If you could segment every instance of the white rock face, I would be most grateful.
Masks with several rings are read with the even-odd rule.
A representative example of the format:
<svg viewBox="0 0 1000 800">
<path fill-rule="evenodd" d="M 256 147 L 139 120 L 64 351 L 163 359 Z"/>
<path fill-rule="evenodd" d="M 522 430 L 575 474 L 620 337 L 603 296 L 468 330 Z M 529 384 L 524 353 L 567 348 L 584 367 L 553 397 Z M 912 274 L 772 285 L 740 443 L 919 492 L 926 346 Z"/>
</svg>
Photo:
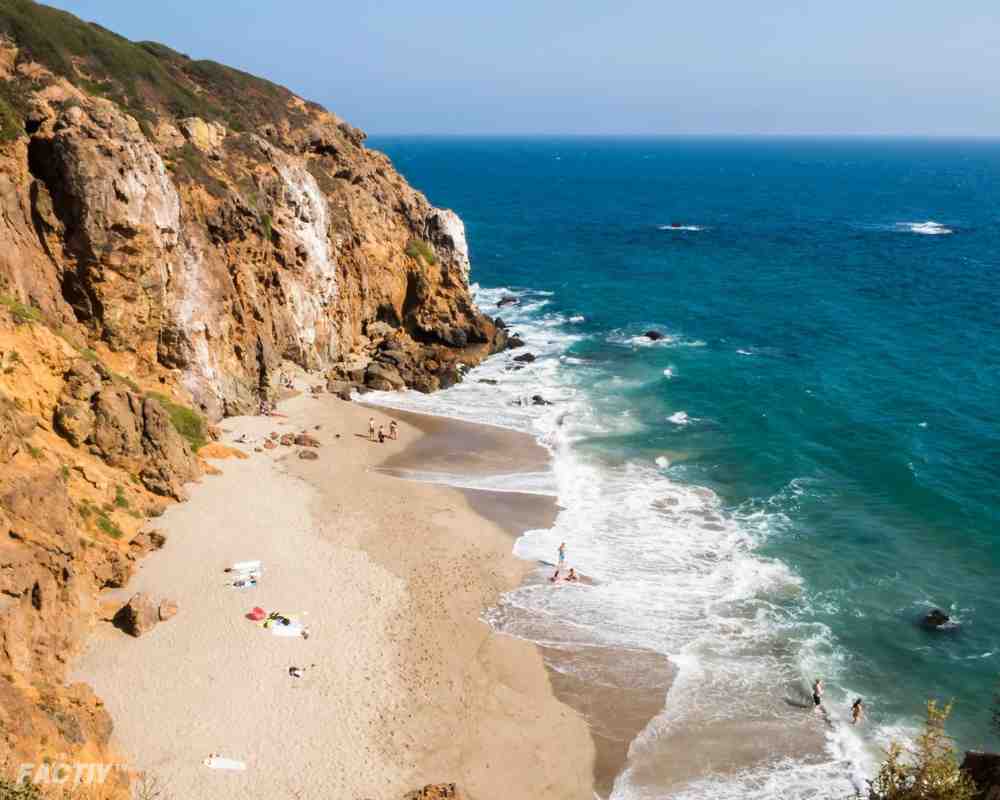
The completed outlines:
<svg viewBox="0 0 1000 800">
<path fill-rule="evenodd" d="M 464 223 L 456 213 L 449 209 L 434 209 L 428 217 L 427 224 L 427 237 L 443 260 L 457 268 L 461 284 L 468 287 L 471 267 Z"/>
</svg>

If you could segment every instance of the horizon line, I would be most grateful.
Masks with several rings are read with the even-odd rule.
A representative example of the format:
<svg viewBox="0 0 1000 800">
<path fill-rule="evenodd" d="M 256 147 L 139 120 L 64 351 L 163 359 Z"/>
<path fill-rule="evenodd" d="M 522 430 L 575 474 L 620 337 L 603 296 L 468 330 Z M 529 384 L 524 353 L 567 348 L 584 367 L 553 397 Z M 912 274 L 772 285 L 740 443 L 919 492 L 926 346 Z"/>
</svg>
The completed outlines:
<svg viewBox="0 0 1000 800">
<path fill-rule="evenodd" d="M 474 132 L 412 132 L 384 131 L 374 132 L 365 130 L 366 135 L 370 138 L 406 137 L 413 138 L 477 138 L 481 139 L 530 138 L 626 139 L 853 139 L 961 141 L 1000 141 L 1000 133 L 980 134 L 874 133 L 627 133 L 527 132 L 494 133 Z"/>
</svg>

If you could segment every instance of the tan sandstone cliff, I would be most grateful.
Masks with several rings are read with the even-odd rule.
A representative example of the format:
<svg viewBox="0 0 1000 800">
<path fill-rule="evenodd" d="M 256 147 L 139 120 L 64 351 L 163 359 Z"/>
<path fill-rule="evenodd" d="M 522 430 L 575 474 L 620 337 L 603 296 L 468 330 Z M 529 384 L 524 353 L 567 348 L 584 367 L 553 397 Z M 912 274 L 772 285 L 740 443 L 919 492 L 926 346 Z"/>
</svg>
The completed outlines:
<svg viewBox="0 0 1000 800">
<path fill-rule="evenodd" d="M 112 722 L 87 686 L 64 687 L 65 666 L 98 616 L 97 591 L 125 584 L 134 560 L 156 544 L 143 530 L 145 518 L 183 495 L 183 484 L 201 471 L 195 451 L 208 429 L 202 421 L 250 411 L 276 394 L 281 361 L 293 361 L 342 392 L 351 387 L 436 389 L 461 379 L 462 367 L 506 346 L 506 332 L 476 309 L 469 294 L 469 260 L 462 221 L 452 212 L 435 208 L 402 178 L 384 155 L 363 147 L 364 134 L 325 110 L 275 85 L 211 62 L 194 61 L 155 43 L 136 43 L 29 0 L 5 0 L 0 7 L 0 768 L 26 760 L 104 758 Z"/>
</svg>

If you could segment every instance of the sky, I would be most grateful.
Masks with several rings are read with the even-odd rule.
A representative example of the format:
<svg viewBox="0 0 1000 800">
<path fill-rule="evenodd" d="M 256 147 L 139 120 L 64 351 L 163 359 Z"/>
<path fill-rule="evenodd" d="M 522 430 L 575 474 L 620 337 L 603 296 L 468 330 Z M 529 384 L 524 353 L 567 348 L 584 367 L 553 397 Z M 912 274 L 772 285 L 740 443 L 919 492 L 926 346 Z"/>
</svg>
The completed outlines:
<svg viewBox="0 0 1000 800">
<path fill-rule="evenodd" d="M 746 135 L 871 135 L 1000 136 L 1000 3 L 996 0 L 634 0 L 352 0 L 47 0 L 50 4 L 101 24 L 133 40 L 157 40 L 193 57 L 215 60 L 267 78 L 321 104 L 373 135 L 413 134 Z"/>
</svg>

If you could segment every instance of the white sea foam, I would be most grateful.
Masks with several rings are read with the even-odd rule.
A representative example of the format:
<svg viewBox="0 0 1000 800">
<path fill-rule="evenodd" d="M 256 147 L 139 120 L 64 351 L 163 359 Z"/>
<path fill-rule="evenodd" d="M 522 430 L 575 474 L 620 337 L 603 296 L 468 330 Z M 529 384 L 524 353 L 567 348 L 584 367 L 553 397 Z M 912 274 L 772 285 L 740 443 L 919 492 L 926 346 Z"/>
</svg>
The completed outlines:
<svg viewBox="0 0 1000 800">
<path fill-rule="evenodd" d="M 569 322 L 574 324 L 581 323 L 585 321 L 585 317 L 582 315 L 574 315 L 569 318 Z"/>
<path fill-rule="evenodd" d="M 675 367 L 671 366 L 664 369 L 662 374 L 669 379 L 672 379 L 675 375 Z"/>
<path fill-rule="evenodd" d="M 521 302 L 504 308 L 505 321 L 521 334 L 537 361 L 513 372 L 509 354 L 498 354 L 470 372 L 463 384 L 429 396 L 414 392 L 367 394 L 366 401 L 433 414 L 500 425 L 531 433 L 554 454 L 548 490 L 557 494 L 561 508 L 552 529 L 527 531 L 515 543 L 515 554 L 532 561 L 552 561 L 560 541 L 568 544 L 567 562 L 595 582 L 584 591 L 553 591 L 547 581 L 531 581 L 507 594 L 483 616 L 496 630 L 566 649 L 583 644 L 654 651 L 666 655 L 678 669 L 664 707 L 631 746 L 629 760 L 665 758 L 660 747 L 673 736 L 710 724 L 762 719 L 793 725 L 802 722 L 803 710 L 785 701 L 790 696 L 808 705 L 807 685 L 819 674 L 828 682 L 828 696 L 841 702 L 847 695 L 839 683 L 845 671 L 844 658 L 825 626 L 801 620 L 810 601 L 800 579 L 782 562 L 757 555 L 758 544 L 788 528 L 790 511 L 817 487 L 805 477 L 791 482 L 774 496 L 727 510 L 711 489 L 678 483 L 666 454 L 647 461 L 608 461 L 576 446 L 577 441 L 643 432 L 641 416 L 596 399 L 595 379 L 614 394 L 633 381 L 613 381 L 594 364 L 563 355 L 583 337 L 565 319 L 548 311 L 545 296 L 538 292 L 474 287 L 478 304 L 485 307 L 510 294 Z M 759 764 L 733 777 L 706 777 L 670 795 L 688 798 L 820 798 L 848 796 L 855 782 L 867 769 L 848 736 L 839 734 L 811 759 Z M 434 479 L 460 485 L 516 491 L 524 484 L 509 476 L 483 479 L 436 475 Z M 627 769 L 615 784 L 614 798 L 663 796 L 632 783 Z M 614 331 L 605 340 L 626 346 L 639 343 L 633 332 Z M 519 405 L 518 400 L 538 394 L 555 403 L 551 406 Z M 699 346 L 705 343 L 674 334 L 666 346 Z M 692 419 L 678 411 L 670 419 L 680 429 Z"/>
<path fill-rule="evenodd" d="M 693 421 L 685 411 L 678 411 L 666 418 L 667 420 L 675 425 L 681 426 L 685 426 L 689 424 Z"/>
<path fill-rule="evenodd" d="M 703 226 L 692 225 L 670 224 L 668 225 L 661 225 L 657 226 L 659 230 L 678 232 L 695 232 L 704 230 Z"/>
<path fill-rule="evenodd" d="M 905 222 L 897 223 L 897 228 L 913 233 L 925 235 L 944 235 L 953 233 L 953 230 L 939 223 L 932 220 L 921 222 Z"/>
</svg>

